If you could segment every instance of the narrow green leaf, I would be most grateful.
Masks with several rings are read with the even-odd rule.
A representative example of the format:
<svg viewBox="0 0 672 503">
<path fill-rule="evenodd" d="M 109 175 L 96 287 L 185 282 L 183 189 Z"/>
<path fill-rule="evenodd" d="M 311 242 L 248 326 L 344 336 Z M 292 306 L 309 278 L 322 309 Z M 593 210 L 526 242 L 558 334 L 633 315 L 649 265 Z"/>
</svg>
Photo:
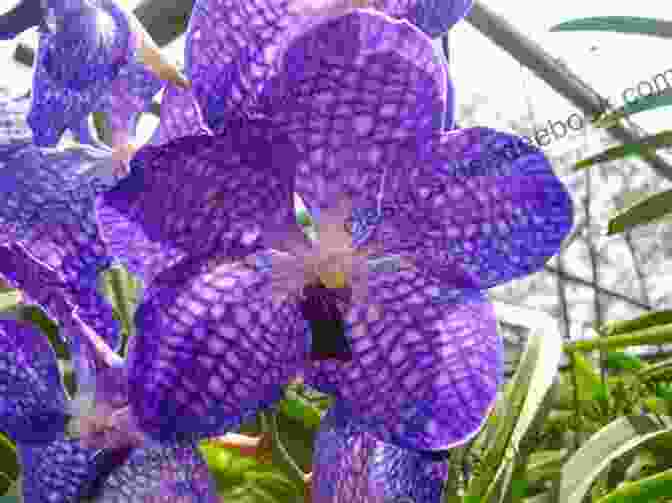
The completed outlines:
<svg viewBox="0 0 672 503">
<path fill-rule="evenodd" d="M 620 120 L 642 112 L 672 105 L 672 88 L 667 88 L 661 92 L 647 96 L 643 96 L 632 102 L 622 106 L 617 109 L 598 118 L 593 124 L 594 127 L 603 128 L 609 128 L 618 124 Z"/>
<path fill-rule="evenodd" d="M 574 19 L 561 23 L 550 28 L 551 32 L 570 31 L 604 31 L 627 34 L 634 34 L 647 35 L 665 38 L 672 38 L 672 22 L 660 19 L 640 17 L 610 16 L 600 16 L 598 17 L 591 17 Z"/>
<path fill-rule="evenodd" d="M 652 326 L 652 327 L 623 334 L 603 337 L 596 337 L 585 340 L 581 340 L 565 343 L 564 348 L 565 352 L 576 351 L 588 351 L 597 350 L 601 348 L 610 350 L 630 347 L 642 345 L 654 345 L 672 343 L 672 324 Z"/>
<path fill-rule="evenodd" d="M 627 320 L 609 321 L 600 327 L 599 332 L 607 336 L 618 335 L 659 325 L 664 324 L 672 323 L 672 310 L 664 310 L 647 313 L 637 318 Z"/>
<path fill-rule="evenodd" d="M 672 358 L 669 358 L 655 364 L 645 366 L 638 372 L 637 377 L 643 381 L 672 380 Z"/>
<path fill-rule="evenodd" d="M 626 157 L 636 155 L 643 156 L 659 148 L 670 146 L 672 145 L 672 131 L 663 131 L 663 132 L 641 138 L 636 142 L 626 144 L 610 148 L 594 156 L 578 161 L 574 167 L 575 171 L 592 166 L 599 163 L 622 159 Z"/>
<path fill-rule="evenodd" d="M 610 493 L 597 501 L 597 503 L 645 503 L 658 501 L 662 501 L 672 493 L 672 469 L 669 469 L 655 475 L 633 482 L 626 482 Z"/>
<path fill-rule="evenodd" d="M 567 462 L 563 468 L 560 482 L 559 495 L 559 501 L 566 503 L 581 503 L 588 492 L 593 482 L 611 462 L 626 453 L 652 439 L 663 434 L 670 433 L 671 430 L 660 425 L 652 415 L 638 416 L 631 415 L 619 418 L 604 427 L 588 439 Z"/>
<path fill-rule="evenodd" d="M 617 370 L 638 370 L 643 368 L 646 363 L 636 356 L 625 353 L 624 352 L 612 351 L 607 354 L 606 363 L 607 368 Z"/>
<path fill-rule="evenodd" d="M 607 235 L 612 235 L 622 233 L 640 225 L 651 223 L 671 213 L 672 213 L 672 189 L 661 193 L 655 194 L 648 198 L 628 208 L 609 220 Z"/>
<path fill-rule="evenodd" d="M 550 412 L 550 405 L 553 401 L 548 396 L 549 391 L 554 384 L 562 354 L 562 341 L 556 321 L 546 313 L 523 308 L 500 302 L 494 302 L 496 315 L 499 319 L 515 325 L 529 326 L 531 332 L 510 390 L 506 395 L 507 413 L 500 417 L 500 423 L 493 446 L 485 454 L 483 462 L 485 468 L 480 475 L 472 481 L 467 489 L 467 495 L 483 499 L 483 503 L 497 501 L 510 492 L 510 485 L 514 474 L 517 470 L 521 445 L 529 432 L 537 427 L 541 416 L 545 417 Z"/>
</svg>

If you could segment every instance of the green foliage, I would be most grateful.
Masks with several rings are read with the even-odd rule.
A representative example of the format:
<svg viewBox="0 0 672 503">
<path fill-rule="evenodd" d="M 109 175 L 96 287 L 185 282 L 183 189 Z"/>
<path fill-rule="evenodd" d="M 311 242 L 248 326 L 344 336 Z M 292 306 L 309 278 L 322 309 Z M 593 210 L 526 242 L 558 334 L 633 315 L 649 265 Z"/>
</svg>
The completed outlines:
<svg viewBox="0 0 672 503">
<path fill-rule="evenodd" d="M 562 352 L 562 340 L 553 322 L 541 313 L 528 313 L 531 331 L 525 351 L 509 389 L 502 398 L 504 403 L 500 406 L 496 421 L 488 421 L 486 428 L 491 434 L 489 443 L 481 446 L 483 452 L 480 472 L 469 484 L 465 496 L 486 503 L 500 501 L 501 497 L 508 498 L 516 497 L 521 491 L 521 484 L 512 485 L 513 480 L 518 480 L 524 475 L 528 457 L 533 448 L 530 438 L 538 433 L 550 411 L 554 399 L 549 393 L 556 380 L 557 370 Z M 518 311 L 500 303 L 495 303 L 496 312 L 500 318 L 515 317 Z M 510 320 L 520 322 L 520 317 L 516 320 Z"/>
<path fill-rule="evenodd" d="M 605 361 L 607 368 L 615 370 L 627 370 L 629 371 L 642 369 L 645 363 L 636 356 L 621 352 L 609 352 Z"/>
<path fill-rule="evenodd" d="M 570 20 L 551 27 L 550 31 L 554 32 L 569 31 L 604 31 L 618 33 L 647 35 L 665 38 L 672 38 L 672 22 L 660 19 L 641 17 L 609 16 L 600 16 L 596 17 L 580 18 Z"/>
<path fill-rule="evenodd" d="M 574 167 L 574 171 L 593 166 L 600 163 L 617 160 L 632 156 L 642 156 L 657 149 L 672 146 L 672 131 L 664 131 L 653 135 L 645 136 L 636 142 L 625 144 L 610 148 L 600 153 L 577 162 Z"/>
<path fill-rule="evenodd" d="M 641 97 L 635 101 L 626 104 L 609 113 L 606 113 L 593 122 L 593 126 L 607 128 L 617 125 L 621 119 L 643 112 L 672 105 L 672 90 L 666 89 L 659 93 Z"/>
<path fill-rule="evenodd" d="M 241 456 L 232 451 L 202 443 L 200 449 L 217 482 L 218 492 L 224 501 L 235 503 L 264 503 L 297 501 L 302 493 L 301 489 L 295 484 L 273 464 L 262 464 L 251 458 Z"/>
<path fill-rule="evenodd" d="M 619 418 L 606 426 L 592 436 L 566 463 L 562 470 L 559 489 L 558 499 L 564 503 L 581 503 L 595 480 L 608 467 L 611 462 L 653 438 L 672 431 L 667 427 L 659 422 L 651 415 L 644 416 L 628 416 Z"/>
</svg>

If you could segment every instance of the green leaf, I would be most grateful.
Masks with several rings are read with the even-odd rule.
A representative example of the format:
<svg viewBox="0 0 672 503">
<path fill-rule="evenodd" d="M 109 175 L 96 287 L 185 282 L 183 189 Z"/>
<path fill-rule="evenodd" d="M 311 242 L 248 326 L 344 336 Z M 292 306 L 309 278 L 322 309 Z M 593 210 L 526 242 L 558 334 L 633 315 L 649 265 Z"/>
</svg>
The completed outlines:
<svg viewBox="0 0 672 503">
<path fill-rule="evenodd" d="M 628 208 L 609 220 L 607 235 L 612 235 L 622 233 L 640 225 L 651 223 L 671 213 L 672 213 L 672 189 L 667 191 L 653 195 L 638 203 Z"/>
<path fill-rule="evenodd" d="M 655 475 L 633 482 L 627 482 L 621 485 L 615 490 L 597 501 L 597 503 L 640 503 L 662 501 L 672 493 L 672 469 L 669 469 Z"/>
<path fill-rule="evenodd" d="M 668 358 L 660 362 L 646 366 L 638 372 L 637 376 L 640 380 L 645 381 L 672 380 L 672 358 Z"/>
<path fill-rule="evenodd" d="M 561 23 L 550 28 L 551 32 L 570 31 L 603 31 L 627 34 L 634 34 L 647 35 L 665 38 L 672 38 L 672 22 L 660 19 L 640 17 L 610 16 L 598 16 L 600 17 L 577 18 Z"/>
<path fill-rule="evenodd" d="M 517 459 L 524 440 L 528 433 L 536 429 L 550 411 L 552 401 L 549 392 L 554 384 L 562 354 L 562 341 L 556 320 L 544 312 L 527 309 L 500 302 L 494 302 L 496 315 L 499 319 L 511 324 L 527 326 L 531 329 L 527 344 L 509 389 L 504 398 L 504 408 L 506 412 L 499 417 L 493 444 L 485 453 L 483 460 L 484 469 L 469 485 L 465 494 L 484 503 L 498 501 L 500 497 L 510 493 L 512 479 L 522 459 Z"/>
<path fill-rule="evenodd" d="M 652 415 L 638 416 L 633 415 L 618 418 L 601 429 L 587 440 L 566 463 L 562 470 L 560 482 L 558 500 L 564 503 L 581 503 L 588 492 L 593 482 L 608 466 L 611 462 L 651 439 L 665 434 L 669 434 L 672 430 L 659 424 Z"/>
<path fill-rule="evenodd" d="M 0 470 L 11 480 L 15 480 L 19 475 L 20 469 L 15 447 L 12 441 L 2 433 L 0 433 Z M 0 481 L 0 493 L 7 491 L 10 486 L 9 482 L 4 476 Z"/>
<path fill-rule="evenodd" d="M 286 416 L 294 420 L 303 424 L 306 428 L 315 429 L 319 426 L 321 419 L 321 415 L 320 410 L 305 399 L 291 390 L 286 390 L 285 397 L 279 404 L 279 411 Z"/>
<path fill-rule="evenodd" d="M 599 163 L 622 159 L 626 157 L 635 155 L 644 156 L 659 148 L 666 147 L 672 145 L 672 131 L 664 131 L 653 135 L 643 137 L 636 142 L 626 144 L 610 148 L 594 156 L 578 161 L 574 167 L 575 171 L 592 166 Z"/>
<path fill-rule="evenodd" d="M 136 310 L 139 304 L 142 288 L 142 282 L 137 278 L 126 270 L 123 266 L 116 265 L 100 273 L 99 278 L 99 289 L 102 295 L 108 300 L 119 317 L 123 327 L 124 337 L 122 347 L 122 354 L 125 354 L 128 338 L 134 334 L 135 328 L 133 317 Z"/>
<path fill-rule="evenodd" d="M 617 370 L 638 370 L 643 368 L 645 364 L 641 359 L 634 355 L 631 355 L 623 352 L 613 351 L 607 354 L 606 363 L 607 368 Z"/>
<path fill-rule="evenodd" d="M 664 324 L 623 334 L 608 336 L 596 337 L 585 340 L 581 340 L 565 343 L 564 348 L 565 352 L 580 351 L 589 351 L 601 349 L 610 349 L 608 350 L 644 345 L 654 345 L 672 343 L 672 324 Z"/>
<path fill-rule="evenodd" d="M 607 336 L 617 335 L 631 332 L 659 325 L 672 323 L 672 310 L 663 310 L 648 313 L 636 318 L 628 320 L 611 321 L 604 324 L 598 331 Z"/>
<path fill-rule="evenodd" d="M 647 96 L 642 96 L 635 101 L 626 104 L 622 106 L 610 113 L 605 114 L 592 123 L 594 127 L 602 128 L 609 128 L 618 124 L 621 119 L 646 111 L 668 106 L 672 105 L 672 89 L 668 88 L 661 92 Z"/>
<path fill-rule="evenodd" d="M 247 502 L 251 503 L 297 501 L 301 490 L 274 464 L 260 464 L 254 458 L 244 457 L 233 451 L 204 442 L 198 446 L 210 469 L 217 484 L 218 491 L 226 503 Z"/>
</svg>

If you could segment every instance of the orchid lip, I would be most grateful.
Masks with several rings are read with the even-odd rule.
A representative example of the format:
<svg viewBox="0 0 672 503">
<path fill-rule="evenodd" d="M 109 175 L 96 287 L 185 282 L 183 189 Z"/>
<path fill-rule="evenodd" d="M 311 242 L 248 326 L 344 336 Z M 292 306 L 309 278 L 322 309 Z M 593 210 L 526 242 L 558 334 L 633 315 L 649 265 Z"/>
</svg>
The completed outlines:
<svg viewBox="0 0 672 503">
<path fill-rule="evenodd" d="M 345 335 L 345 323 L 343 317 L 343 308 L 350 303 L 351 291 L 349 287 L 328 289 L 319 279 L 304 286 L 300 303 L 301 311 L 304 317 L 309 323 L 313 337 L 311 345 L 311 360 L 317 360 L 336 359 L 342 361 L 352 361 L 352 353 L 349 342 Z"/>
</svg>

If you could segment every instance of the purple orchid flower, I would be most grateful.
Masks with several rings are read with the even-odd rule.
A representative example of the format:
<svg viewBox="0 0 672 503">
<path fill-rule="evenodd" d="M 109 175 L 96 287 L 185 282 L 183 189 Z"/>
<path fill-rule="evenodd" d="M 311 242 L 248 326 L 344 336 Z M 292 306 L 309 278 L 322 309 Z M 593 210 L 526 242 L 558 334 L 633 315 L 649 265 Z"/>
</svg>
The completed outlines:
<svg viewBox="0 0 672 503">
<path fill-rule="evenodd" d="M 307 384 L 337 397 L 358 429 L 404 449 L 442 451 L 465 442 L 480 430 L 502 379 L 502 343 L 485 289 L 538 271 L 557 250 L 572 226 L 572 202 L 541 151 L 516 136 L 481 127 L 445 132 L 434 114 L 452 108 L 446 71 L 435 56 L 428 36 L 409 23 L 369 10 L 350 10 L 342 16 L 313 17 L 300 28 L 279 30 L 261 4 L 216 10 L 217 2 L 198 2 L 190 21 L 187 52 L 194 99 L 203 111 L 183 116 L 187 123 L 156 135 L 156 144 L 142 148 L 132 160 L 130 175 L 101 197 L 98 209 L 107 237 L 125 256 L 118 257 L 145 277 L 149 286 L 135 319 L 138 332 L 128 364 L 130 408 L 141 430 L 160 442 L 220 435 L 279 398 L 281 386 L 296 375 L 304 375 Z M 298 192 L 317 222 L 318 241 L 307 240 L 294 219 L 293 193 Z M 363 222 L 360 214 L 382 215 L 381 208 L 393 208 L 386 218 Z M 256 45 L 268 35 L 275 41 L 259 56 Z M 380 260 L 391 261 L 393 268 L 378 268 Z"/>
<path fill-rule="evenodd" d="M 66 424 L 70 416 L 82 412 L 66 396 L 57 364 L 56 355 L 44 336 L 31 327 L 11 321 L 0 321 L 0 428 L 16 442 L 22 469 L 22 484 L 23 500 L 27 502 L 77 503 L 83 498 L 99 503 L 115 503 L 120 501 L 175 502 L 184 500 L 214 503 L 218 501 L 213 480 L 204 461 L 193 444 L 156 445 L 133 442 L 117 442 L 101 448 L 84 443 L 84 438 L 69 438 L 66 434 Z M 78 337 L 84 344 L 74 356 L 75 361 L 95 361 L 99 370 L 111 370 L 110 350 L 94 338 Z M 116 393 L 109 393 L 114 386 L 99 386 L 96 390 L 96 407 L 113 403 Z M 78 390 L 92 391 L 95 386 L 86 380 L 91 375 L 81 368 L 77 374 Z M 88 330 L 75 314 L 66 330 Z M 93 352 L 97 358 L 81 360 L 83 351 Z M 100 384 L 109 379 L 104 378 L 95 383 Z"/>
<path fill-rule="evenodd" d="M 312 503 L 440 503 L 444 481 L 448 475 L 448 464 L 446 453 L 434 454 L 401 449 L 395 446 L 378 441 L 368 433 L 357 430 L 350 421 L 350 417 L 336 402 L 322 420 L 315 441 L 312 481 Z"/>
<path fill-rule="evenodd" d="M 119 170 L 119 162 L 109 148 L 86 145 L 76 145 L 64 149 L 36 147 L 28 135 L 20 122 L 16 120 L 17 125 L 0 137 L 0 191 L 4 202 L 0 209 L 0 272 L 15 287 L 24 291 L 28 297 L 48 311 L 59 322 L 68 311 L 67 306 L 79 307 L 81 316 L 99 332 L 109 345 L 116 348 L 119 343 L 119 323 L 113 319 L 111 307 L 98 291 L 97 284 L 98 274 L 111 265 L 112 260 L 100 235 L 94 211 L 94 202 L 97 195 L 116 183 Z M 0 115 L 9 123 L 15 122 L 16 106 L 21 111 L 25 102 L 10 101 L 0 103 Z M 41 276 L 43 269 L 54 276 L 47 290 L 43 290 L 33 279 Z M 57 290 L 65 303 L 55 310 L 49 299 Z"/>
<path fill-rule="evenodd" d="M 76 132 L 88 131 L 87 121 L 90 113 L 97 110 L 107 112 L 112 132 L 112 147 L 117 148 L 128 144 L 134 136 L 136 118 L 162 86 L 161 79 L 172 81 L 182 85 L 189 85 L 178 71 L 163 58 L 155 44 L 134 15 L 124 10 L 113 0 L 24 0 L 0 19 L 0 39 L 11 39 L 32 26 L 39 26 L 40 38 L 32 85 L 32 104 L 28 119 L 33 132 L 35 145 L 43 147 L 55 146 L 67 127 Z"/>
</svg>

